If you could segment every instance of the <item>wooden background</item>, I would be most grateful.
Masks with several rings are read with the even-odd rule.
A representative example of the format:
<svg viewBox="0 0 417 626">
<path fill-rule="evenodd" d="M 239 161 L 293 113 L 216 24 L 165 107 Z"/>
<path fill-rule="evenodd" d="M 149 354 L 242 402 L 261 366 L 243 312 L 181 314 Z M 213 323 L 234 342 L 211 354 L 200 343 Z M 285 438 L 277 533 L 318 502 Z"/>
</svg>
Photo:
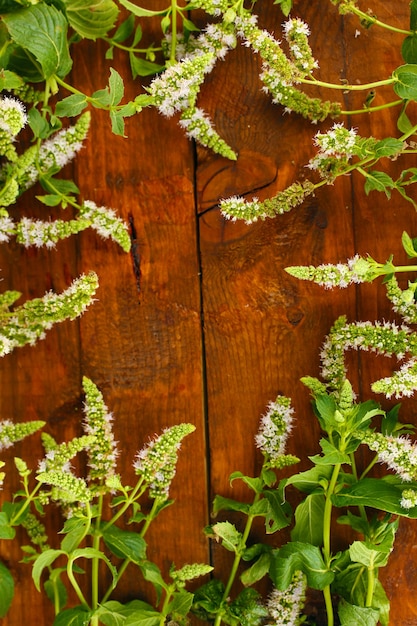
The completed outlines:
<svg viewBox="0 0 417 626">
<path fill-rule="evenodd" d="M 82 414 L 81 376 L 87 375 L 98 385 L 115 417 L 115 432 L 121 448 L 120 470 L 133 480 L 132 459 L 146 440 L 167 426 L 184 421 L 195 423 L 197 431 L 184 441 L 172 494 L 177 503 L 162 514 L 149 534 L 149 555 L 166 570 L 173 560 L 177 566 L 187 562 L 212 560 L 217 575 L 226 577 L 230 558 L 219 546 L 209 546 L 201 530 L 210 520 L 210 506 L 215 493 L 243 498 L 246 492 L 236 482 L 231 488 L 227 477 L 235 469 L 254 476 L 261 460 L 252 442 L 262 413 L 279 392 L 292 397 L 298 422 L 288 449 L 302 458 L 301 468 L 308 468 L 307 456 L 317 452 L 319 432 L 310 410 L 309 395 L 299 380 L 302 375 L 318 375 L 320 347 L 335 318 L 345 313 L 350 321 L 394 318 L 381 283 L 331 292 L 292 278 L 283 271 L 287 265 L 344 261 L 356 252 L 384 261 L 393 252 L 398 263 L 406 262 L 400 241 L 403 229 L 415 237 L 417 222 L 413 207 L 396 195 L 390 201 L 375 192 L 366 198 L 361 177 L 345 177 L 286 216 L 250 225 L 223 221 L 218 209 L 218 199 L 233 194 L 268 198 L 308 172 L 305 165 L 314 152 L 311 139 L 318 129 L 329 129 L 330 121 L 315 127 L 271 104 L 259 81 L 259 60 L 240 44 L 208 77 L 198 102 L 210 113 L 221 136 L 240 154 L 235 164 L 191 144 L 174 121 L 163 118 L 153 109 L 127 121 L 127 139 L 113 137 L 106 113 L 95 111 L 88 142 L 67 173 L 75 178 L 84 198 L 115 208 L 130 224 L 133 245 L 131 255 L 87 232 L 58 244 L 56 250 L 24 250 L 15 244 L 0 247 L 2 289 L 20 289 L 25 299 L 40 296 L 49 289 L 61 291 L 80 273 L 95 269 L 100 279 L 98 300 L 79 321 L 58 325 L 34 348 L 23 348 L 1 360 L 0 389 L 1 419 L 46 419 L 50 431 L 59 441 L 80 433 Z M 374 28 L 366 31 L 352 15 L 342 19 L 329 1 L 297 0 L 293 15 L 302 17 L 312 28 L 311 44 L 321 67 L 316 76 L 335 81 L 345 77 L 352 84 L 387 77 L 402 62 L 399 51 L 403 36 Z M 402 521 L 390 566 L 382 575 L 392 603 L 392 626 L 416 626 L 416 524 Z M 16 599 L 4 626 L 49 625 L 53 620 L 52 608 L 32 586 L 30 568 L 19 563 L 21 554 L 17 546 L 2 542 L 1 555 L 11 568 L 16 581 Z M 111 64 L 125 77 L 127 97 L 136 96 L 145 80 L 131 81 L 125 60 L 103 61 L 105 46 L 85 42 L 74 50 L 73 83 L 88 93 L 105 86 Z M 369 397 L 370 383 L 390 371 L 393 360 L 353 355 L 350 374 L 363 398 Z M 352 121 L 361 134 L 396 135 L 396 109 L 373 115 L 362 115 Z M 381 19 L 407 29 L 409 0 L 369 0 L 369 6 Z M 258 3 L 259 23 L 281 37 L 282 13 L 271 1 Z M 37 437 L 12 448 L 6 459 L 21 454 L 34 468 L 42 453 Z M 142 584 L 134 572 L 126 575 L 121 592 L 123 598 L 142 597 Z M 27 193 L 16 209 L 19 215 L 42 216 L 44 209 L 34 201 Z M 403 420 L 417 422 L 416 401 L 404 401 Z M 364 95 L 342 95 L 344 107 L 361 108 Z M 394 98 L 390 89 L 377 96 L 374 105 Z M 57 513 L 47 526 L 58 530 L 62 523 Z M 277 546 L 289 539 L 285 532 L 272 538 Z M 9 474 L 7 486 L 17 486 Z M 317 95 L 334 97 L 323 90 Z"/>
</svg>

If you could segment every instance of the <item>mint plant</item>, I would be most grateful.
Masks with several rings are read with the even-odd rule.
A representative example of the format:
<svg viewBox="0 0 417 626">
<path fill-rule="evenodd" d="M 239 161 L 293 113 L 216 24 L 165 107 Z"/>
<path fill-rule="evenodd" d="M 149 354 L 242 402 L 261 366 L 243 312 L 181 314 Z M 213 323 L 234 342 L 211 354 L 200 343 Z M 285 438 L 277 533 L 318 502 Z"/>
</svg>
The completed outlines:
<svg viewBox="0 0 417 626">
<path fill-rule="evenodd" d="M 130 487 L 118 472 L 112 420 L 99 389 L 84 377 L 85 406 L 84 435 L 57 443 L 46 431 L 41 434 L 46 456 L 32 469 L 21 458 L 14 459 L 22 486 L 10 502 L 3 502 L 0 517 L 0 538 L 14 540 L 17 526 L 25 529 L 30 544 L 22 547 L 37 589 L 46 593 L 55 608 L 54 626 L 69 624 L 161 626 L 166 623 L 185 624 L 191 614 L 218 626 L 312 623 L 303 608 L 310 589 L 322 591 L 328 626 L 357 624 L 389 626 L 389 600 L 379 579 L 379 570 L 388 564 L 400 518 L 417 518 L 417 469 L 413 426 L 399 421 L 399 406 L 387 411 L 374 401 L 357 401 L 344 361 L 346 350 L 369 350 L 397 358 L 403 365 L 389 377 L 373 382 L 372 391 L 388 397 L 410 397 L 417 387 L 416 300 L 417 280 L 400 289 L 397 275 L 415 271 L 415 265 L 394 266 L 392 255 L 383 263 L 356 254 L 345 263 L 287 267 L 293 278 L 312 281 L 329 289 L 384 278 L 388 297 L 402 323 L 336 320 L 324 342 L 321 357 L 321 379 L 306 377 L 302 382 L 311 390 L 313 411 L 321 428 L 320 453 L 310 458 L 311 468 L 300 473 L 280 478 L 280 471 L 299 462 L 284 450 L 294 422 L 290 399 L 280 395 L 267 409 L 255 441 L 264 458 L 257 477 L 234 472 L 229 479 L 243 481 L 250 494 L 247 503 L 216 495 L 213 514 L 230 510 L 246 519 L 243 530 L 227 520 L 207 526 L 206 533 L 234 555 L 230 573 L 223 579 L 207 564 L 188 564 L 171 570 L 167 581 L 147 553 L 146 533 L 157 516 L 170 504 L 169 493 L 181 440 L 195 429 L 190 423 L 173 426 L 151 441 L 132 460 L 137 483 Z M 319 62 L 309 44 L 310 27 L 299 17 L 291 17 L 292 0 L 275 0 L 286 18 L 282 26 L 283 45 L 273 34 L 259 27 L 255 1 L 250 7 L 241 0 L 170 0 L 165 8 L 152 10 L 127 0 L 35 2 L 28 0 L 3 0 L 0 9 L 0 157 L 0 241 L 53 249 L 59 241 L 90 227 L 104 238 L 110 237 L 127 252 L 131 246 L 128 228 L 113 210 L 84 197 L 82 182 L 64 179 L 61 171 L 78 153 L 87 137 L 93 109 L 107 110 L 114 134 L 125 136 L 125 118 L 137 115 L 146 107 L 155 107 L 162 116 L 175 118 L 189 138 L 225 158 L 236 160 L 239 155 L 219 134 L 198 100 L 205 77 L 241 43 L 261 59 L 260 87 L 283 112 L 300 115 L 314 123 L 328 123 L 313 135 L 316 154 L 307 164 L 311 179 L 298 180 L 269 199 L 230 197 L 219 201 L 223 218 L 251 222 L 271 218 L 294 209 L 323 186 L 336 184 L 338 178 L 356 172 L 362 176 L 366 193 L 382 191 L 389 199 L 394 191 L 416 208 L 411 186 L 417 181 L 417 170 L 413 165 L 417 127 L 408 103 L 417 101 L 417 1 L 410 1 L 410 23 L 399 29 L 358 8 L 356 0 L 330 0 L 328 10 L 354 14 L 365 28 L 393 30 L 404 36 L 401 51 L 404 63 L 376 81 L 358 85 L 328 82 L 314 77 Z M 79 316 L 92 301 L 98 285 L 95 273 L 77 278 L 62 294 L 51 294 L 16 306 L 19 292 L 10 290 L 2 294 L 0 312 L 0 356 L 41 339 L 52 324 Z M 153 77 L 134 99 L 126 102 L 124 78 L 111 66 L 107 85 L 88 95 L 69 79 L 73 67 L 72 50 L 84 39 L 105 41 L 106 57 L 111 62 L 116 48 L 128 56 L 132 77 Z M 397 134 L 378 138 L 360 136 L 351 123 L 356 116 L 374 114 L 386 108 L 398 108 Z M 140 576 L 156 589 L 156 606 L 138 598 L 125 603 L 111 597 L 128 566 L 136 566 Z M 14 209 L 24 192 L 37 185 L 36 199 L 51 213 L 42 220 L 15 217 Z M 41 422 L 14 424 L 6 420 L 0 426 L 1 449 L 45 426 Z M 59 506 L 66 520 L 60 537 L 47 537 L 42 520 L 51 506 Z M 0 614 L 5 615 L 13 595 L 13 579 L 5 566 L 0 563 Z M 335 551 L 333 539 L 334 519 L 350 528 L 352 541 L 344 550 Z M 339 95 L 362 91 L 365 105 L 359 110 L 344 110 Z M 148 23 L 160 23 L 160 42 L 141 45 Z M 267 540 L 253 544 L 250 533 L 256 518 L 263 518 Z M 303 87 L 320 87 L 335 95 L 325 100 L 308 96 Z M 405 232 L 402 245 L 411 259 L 417 258 L 417 243 Z M 385 86 L 392 86 L 392 100 L 374 105 L 374 95 Z M 273 590 L 265 600 L 256 589 L 257 582 L 268 576 Z M 211 573 L 211 579 L 193 592 L 186 590 L 187 582 Z M 88 475 L 76 473 L 71 462 L 79 456 L 87 459 Z M 284 544 L 271 535 L 291 525 L 291 540 Z M 358 459 L 361 446 L 369 450 L 372 459 L 364 469 Z M 393 159 L 405 164 L 400 176 L 388 173 Z M 102 565 L 111 581 L 103 591 L 98 583 Z M 377 463 L 388 466 L 387 474 L 372 474 Z M 68 607 L 68 588 L 76 594 L 77 605 Z M 56 218 L 62 208 L 71 210 L 71 218 Z M 290 503 L 294 488 L 299 492 L 294 512 Z M 128 515 L 127 529 L 121 522 Z"/>
</svg>

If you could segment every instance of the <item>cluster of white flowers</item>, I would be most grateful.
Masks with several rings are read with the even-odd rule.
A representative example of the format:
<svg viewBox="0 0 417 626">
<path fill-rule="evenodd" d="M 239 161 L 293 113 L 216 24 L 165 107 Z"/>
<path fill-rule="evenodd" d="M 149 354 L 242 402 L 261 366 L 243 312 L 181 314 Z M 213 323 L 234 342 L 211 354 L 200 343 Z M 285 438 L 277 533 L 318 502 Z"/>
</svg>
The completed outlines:
<svg viewBox="0 0 417 626">
<path fill-rule="evenodd" d="M 273 621 L 268 621 L 268 624 L 279 626 L 299 626 L 303 621 L 301 614 L 305 601 L 306 581 L 305 575 L 300 571 L 296 571 L 289 586 L 284 592 L 277 589 L 272 590 L 267 602 L 267 609 L 270 617 Z"/>
<path fill-rule="evenodd" d="M 383 393 L 388 397 L 394 395 L 398 397 L 411 395 L 417 387 L 417 337 L 407 325 L 398 326 L 395 322 L 375 322 L 373 325 L 370 321 L 362 322 L 346 323 L 346 319 L 343 315 L 336 322 L 325 340 L 321 353 L 321 376 L 332 385 L 339 388 L 346 376 L 346 368 L 344 360 L 344 352 L 349 349 L 371 351 L 381 355 L 388 356 L 396 355 L 399 360 L 403 359 L 406 354 L 410 354 L 410 358 L 399 371 L 395 372 L 389 377 L 377 381 L 372 384 L 372 388 L 375 392 Z"/>
<path fill-rule="evenodd" d="M 27 122 L 27 117 L 25 109 L 23 105 L 20 101 L 8 96 L 0 97 L 0 155 L 12 161 L 16 160 L 17 156 L 13 143 L 19 132 L 23 129 Z"/>
<path fill-rule="evenodd" d="M 317 170 L 325 178 L 336 175 L 341 168 L 345 167 L 349 160 L 355 153 L 355 149 L 360 138 L 357 135 L 357 131 L 353 128 L 349 129 L 345 128 L 343 123 L 335 123 L 331 129 L 325 133 L 318 132 L 315 136 L 314 143 L 319 149 L 318 153 L 309 162 L 307 167 L 312 170 Z"/>
<path fill-rule="evenodd" d="M 378 432 L 366 431 L 363 435 L 361 440 L 373 451 L 377 452 L 378 461 L 385 464 L 400 477 L 404 482 L 417 481 L 417 444 L 405 436 L 386 436 Z"/>
<path fill-rule="evenodd" d="M 248 224 L 255 222 L 259 219 L 265 219 L 266 215 L 261 202 L 255 196 L 251 201 L 247 201 L 243 198 L 238 196 L 232 196 L 228 198 L 220 201 L 220 211 L 225 218 L 234 222 L 240 219 L 244 220 Z"/>
<path fill-rule="evenodd" d="M 261 449 L 266 456 L 273 461 L 285 454 L 285 449 L 288 438 L 293 428 L 294 414 L 294 409 L 292 408 L 290 399 L 284 396 L 278 396 L 274 402 L 269 403 L 267 413 L 261 418 L 259 430 L 255 437 L 256 446 Z"/>
<path fill-rule="evenodd" d="M 357 254 L 345 263 L 329 264 L 322 264 L 318 266 L 292 266 L 285 269 L 289 274 L 298 278 L 298 279 L 311 281 L 328 289 L 336 287 L 345 288 L 353 283 L 358 284 L 371 281 L 382 272 L 379 271 L 384 267 L 370 258 L 366 259 Z"/>
<path fill-rule="evenodd" d="M 92 201 L 86 200 L 80 208 L 79 213 L 82 222 L 87 220 L 90 227 L 98 233 L 102 238 L 110 238 L 117 242 L 125 252 L 129 251 L 131 243 L 126 223 L 118 217 L 113 209 L 102 206 L 98 206 Z"/>
<path fill-rule="evenodd" d="M 310 74 L 313 70 L 318 68 L 318 63 L 313 57 L 311 49 L 308 42 L 308 37 L 310 34 L 310 30 L 307 24 L 299 18 L 295 18 L 287 20 L 283 25 L 283 29 L 285 37 L 289 45 L 290 53 L 293 63 L 302 75 Z"/>
<path fill-rule="evenodd" d="M 409 283 L 407 290 L 401 290 L 398 284 L 398 282 L 395 276 L 391 276 L 385 283 L 387 292 L 387 296 L 392 303 L 394 311 L 400 315 L 407 323 L 412 324 L 417 323 L 417 304 L 415 294 L 417 283 Z"/>
<path fill-rule="evenodd" d="M 201 84 L 205 74 L 211 71 L 214 63 L 214 54 L 206 53 L 199 55 L 194 55 L 168 67 L 163 74 L 153 79 L 148 90 L 153 99 L 160 113 L 169 118 L 177 112 L 182 111 L 194 105 Z"/>
<path fill-rule="evenodd" d="M 116 473 L 116 462 L 119 452 L 117 449 L 117 443 L 114 439 L 112 428 L 113 416 L 108 410 L 104 402 L 102 394 L 91 380 L 85 377 L 83 379 L 83 388 L 86 395 L 84 409 L 85 417 L 83 425 L 85 433 L 93 438 L 88 450 L 89 481 L 90 480 L 99 482 L 98 488 L 102 488 L 107 480 Z M 95 488 L 90 485 L 91 490 Z"/>
<path fill-rule="evenodd" d="M 135 473 L 143 478 L 144 482 L 149 486 L 149 493 L 152 498 L 160 498 L 165 501 L 168 498 L 170 486 L 176 472 L 177 455 L 183 438 L 195 430 L 195 428 L 192 424 L 184 423 L 164 429 L 163 433 L 150 442 L 137 453 L 134 464 Z"/>
<path fill-rule="evenodd" d="M 400 502 L 401 507 L 407 510 L 417 506 L 417 492 L 413 489 L 407 489 L 402 492 L 402 498 Z"/>
<path fill-rule="evenodd" d="M 10 420 L 0 421 L 0 451 L 11 447 L 14 443 L 23 439 L 27 436 L 37 431 L 46 424 L 42 421 L 35 421 L 19 423 L 14 423 Z"/>
<path fill-rule="evenodd" d="M 290 211 L 294 208 L 302 203 L 306 197 L 314 192 L 314 184 L 308 181 L 299 182 L 297 181 L 282 191 L 278 192 L 277 195 L 262 202 L 258 198 L 254 197 L 251 201 L 246 201 L 244 198 L 236 196 L 221 200 L 220 205 L 220 211 L 225 218 L 234 221 L 241 219 L 250 224 L 260 219 L 262 220 L 283 214 Z"/>
<path fill-rule="evenodd" d="M 45 338 L 45 331 L 51 328 L 53 324 L 69 319 L 73 320 L 84 312 L 93 301 L 93 297 L 98 286 L 98 280 L 95 273 L 79 276 L 61 295 L 50 292 L 41 297 L 28 301 L 20 307 L 16 308 L 11 316 L 0 319 L 0 356 L 10 353 L 13 349 L 27 344 L 33 345 L 36 341 Z"/>
<path fill-rule="evenodd" d="M 396 398 L 407 397 L 411 397 L 417 389 L 417 357 L 413 357 L 403 364 L 399 370 L 395 372 L 389 377 L 383 378 L 375 382 L 372 386 L 373 391 L 384 394 L 388 398 L 393 396 Z"/>
</svg>

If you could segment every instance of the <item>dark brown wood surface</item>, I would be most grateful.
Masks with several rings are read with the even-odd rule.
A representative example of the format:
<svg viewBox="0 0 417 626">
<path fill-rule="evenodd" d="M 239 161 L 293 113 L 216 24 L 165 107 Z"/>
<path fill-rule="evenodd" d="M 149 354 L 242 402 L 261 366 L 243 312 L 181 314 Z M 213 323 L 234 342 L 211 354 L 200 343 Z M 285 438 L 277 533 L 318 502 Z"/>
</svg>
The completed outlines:
<svg viewBox="0 0 417 626">
<path fill-rule="evenodd" d="M 226 577 L 230 556 L 216 544 L 210 548 L 201 530 L 210 520 L 210 506 L 215 493 L 243 498 L 245 490 L 235 482 L 231 488 L 227 476 L 236 469 L 254 475 L 261 463 L 253 438 L 266 405 L 280 393 L 292 397 L 298 421 L 288 449 L 302 458 L 301 467 L 308 467 L 307 456 L 317 452 L 319 432 L 310 409 L 309 395 L 299 380 L 302 375 L 318 375 L 320 347 L 335 318 L 345 313 L 350 321 L 394 318 L 381 283 L 331 292 L 296 280 L 283 271 L 287 265 L 344 261 L 358 251 L 383 261 L 393 252 L 398 263 L 405 261 L 400 242 L 403 229 L 415 236 L 417 223 L 414 208 L 395 194 L 390 201 L 375 192 L 366 197 L 360 176 L 342 178 L 287 215 L 251 225 L 227 222 L 219 214 L 218 199 L 235 193 L 268 198 L 306 174 L 305 164 L 313 154 L 312 138 L 318 128 L 329 129 L 329 121 L 315 127 L 294 115 L 285 115 L 261 90 L 258 59 L 240 44 L 223 62 L 219 62 L 202 89 L 200 103 L 211 115 L 218 131 L 240 155 L 235 164 L 191 144 L 173 119 L 167 120 L 150 109 L 127 121 L 127 139 L 113 137 L 106 114 L 95 111 L 88 142 L 71 168 L 84 198 L 115 208 L 130 224 L 133 245 L 131 255 L 87 232 L 57 245 L 56 251 L 24 250 L 15 244 L 0 247 L 2 289 L 19 289 L 25 298 L 40 296 L 49 289 L 61 291 L 80 273 L 95 270 L 99 276 L 98 300 L 79 321 L 56 326 L 38 346 L 20 349 L 0 361 L 1 419 L 44 419 L 58 441 L 79 434 L 82 415 L 81 377 L 86 374 L 98 385 L 115 417 L 115 431 L 122 450 L 120 471 L 133 478 L 132 460 L 145 441 L 166 426 L 185 421 L 195 423 L 196 431 L 184 441 L 172 493 L 177 503 L 162 514 L 148 536 L 150 557 L 167 570 L 170 564 L 212 560 L 217 574 Z M 402 36 L 372 28 L 366 31 L 353 16 L 342 18 L 329 2 L 296 1 L 294 13 L 311 25 L 311 45 L 321 66 L 317 76 L 330 81 L 346 78 L 349 83 L 369 82 L 389 75 L 402 62 L 399 51 Z M 390 566 L 382 575 L 392 602 L 392 626 L 417 625 L 415 600 L 417 524 L 402 521 Z M 19 563 L 22 554 L 16 544 L 2 542 L 1 553 L 16 579 L 16 599 L 4 626 L 47 626 L 53 622 L 51 607 L 33 587 L 29 566 Z M 88 93 L 105 85 L 111 64 L 125 77 L 127 98 L 138 94 L 142 81 L 131 81 L 126 63 L 117 56 L 111 63 L 97 52 L 97 44 L 87 43 L 75 52 L 73 82 Z M 364 398 L 369 397 L 371 382 L 386 374 L 394 363 L 380 357 L 350 357 L 352 379 Z M 369 116 L 364 114 L 353 121 L 360 134 L 396 135 L 396 109 Z M 369 0 L 369 6 L 380 18 L 405 29 L 408 24 L 408 0 Z M 260 25 L 280 36 L 281 12 L 272 2 L 263 1 L 258 6 Z M 34 467 L 42 454 L 37 437 L 8 452 L 6 460 L 20 454 Z M 136 575 L 126 576 L 121 591 L 122 598 L 142 597 L 142 585 Z M 44 209 L 34 202 L 35 192 L 17 207 L 22 215 L 41 216 Z M 404 420 L 417 423 L 415 400 L 404 401 Z M 343 95 L 345 107 L 361 108 L 364 95 Z M 62 523 L 57 513 L 46 525 L 56 531 Z M 378 104 L 393 97 L 390 90 L 378 97 Z M 288 539 L 286 532 L 272 539 L 278 545 Z M 10 473 L 7 486 L 17 486 Z M 320 97 L 334 97 L 320 89 Z"/>
</svg>

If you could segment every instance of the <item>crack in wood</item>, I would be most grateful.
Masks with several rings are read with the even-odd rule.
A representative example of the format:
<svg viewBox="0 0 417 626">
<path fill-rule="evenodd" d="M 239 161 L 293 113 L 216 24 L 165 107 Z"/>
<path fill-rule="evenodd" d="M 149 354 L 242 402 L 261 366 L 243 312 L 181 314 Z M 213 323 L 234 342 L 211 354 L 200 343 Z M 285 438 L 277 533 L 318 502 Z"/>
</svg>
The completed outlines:
<svg viewBox="0 0 417 626">
<path fill-rule="evenodd" d="M 130 231 L 131 246 L 130 253 L 131 258 L 132 262 L 132 266 L 136 284 L 138 293 L 141 294 L 141 279 L 142 275 L 141 270 L 141 261 L 137 236 L 136 228 L 134 222 L 134 217 L 130 212 L 128 215 L 128 220 Z"/>
</svg>

